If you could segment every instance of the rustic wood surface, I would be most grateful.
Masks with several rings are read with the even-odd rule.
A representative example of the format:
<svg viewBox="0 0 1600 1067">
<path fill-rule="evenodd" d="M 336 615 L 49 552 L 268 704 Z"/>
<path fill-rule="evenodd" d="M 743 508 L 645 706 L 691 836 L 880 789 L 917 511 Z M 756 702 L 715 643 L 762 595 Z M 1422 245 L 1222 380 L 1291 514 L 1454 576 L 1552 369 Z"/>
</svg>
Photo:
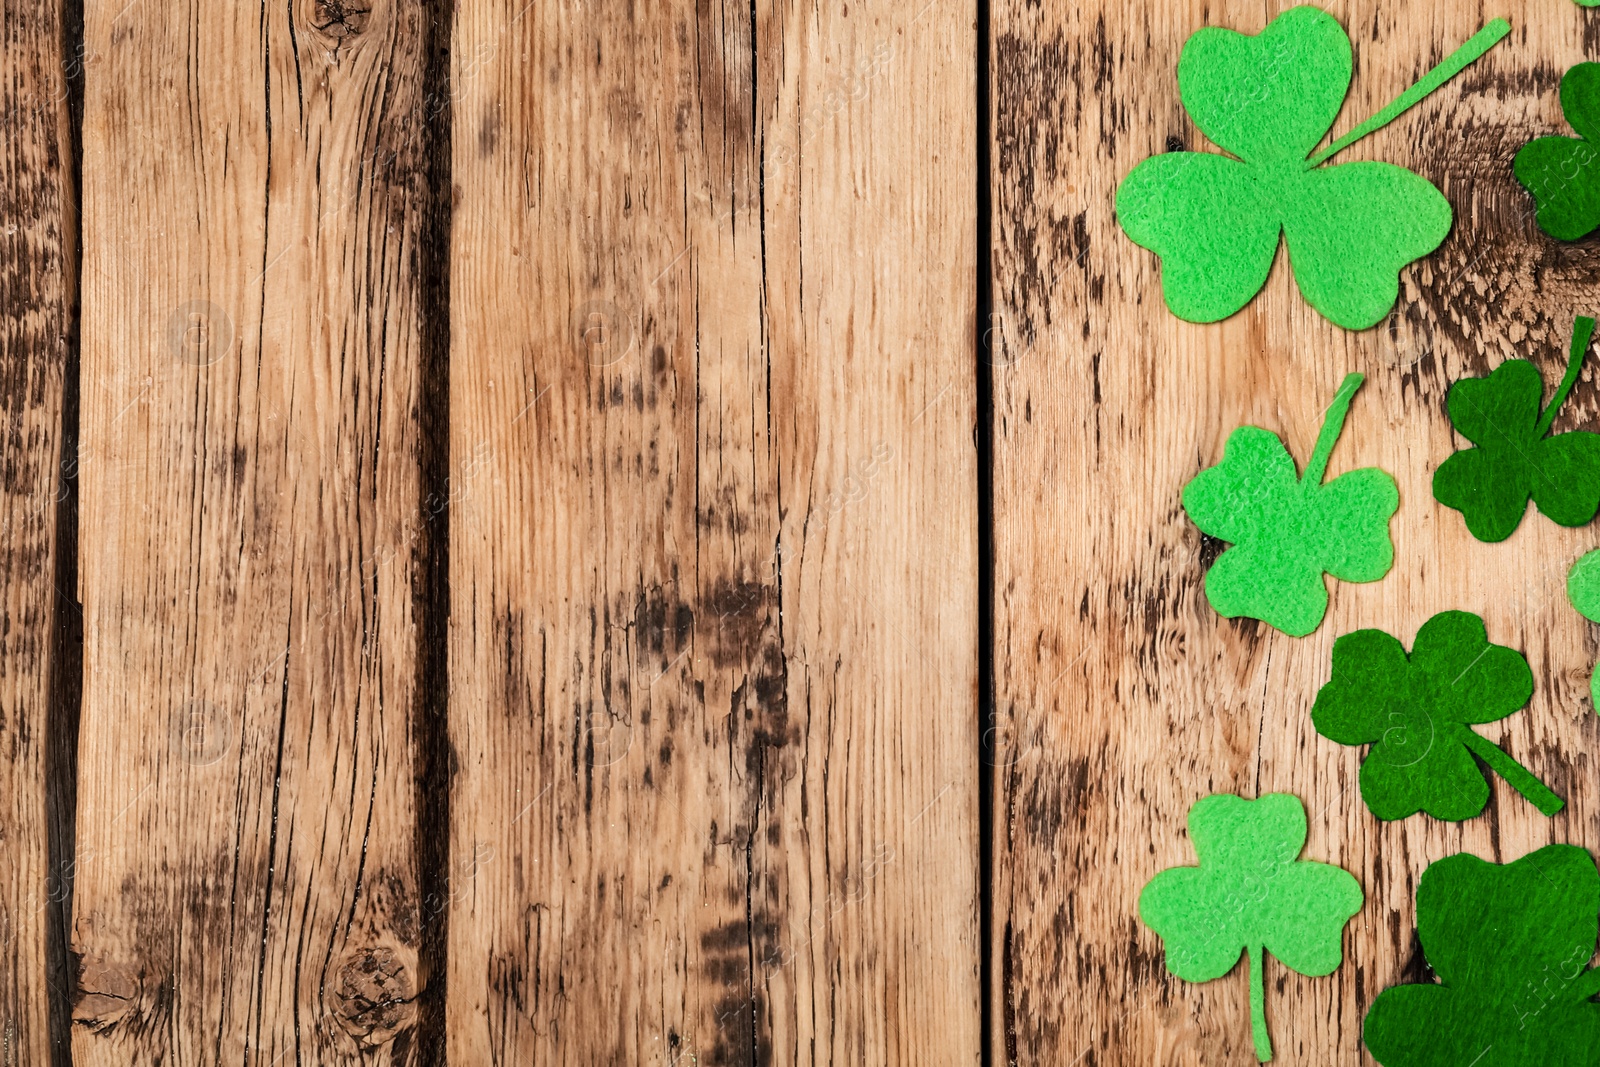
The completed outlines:
<svg viewBox="0 0 1600 1067">
<path fill-rule="evenodd" d="M 65 1050 L 66 971 L 63 932 L 71 876 L 72 722 L 62 729 L 63 646 L 71 646 L 76 622 L 70 587 L 72 553 L 59 547 L 71 530 L 70 459 L 75 444 L 67 439 L 66 405 L 76 386 L 72 363 L 76 286 L 76 201 L 73 185 L 69 84 L 75 70 L 68 54 L 64 3 L 6 0 L 0 9 L 0 123 L 0 424 L 0 581 L 4 581 L 4 625 L 0 627 L 0 1065 L 54 1064 Z"/>
<path fill-rule="evenodd" d="M 975 274 L 975 30 L 970 10 L 929 4 L 544 7 L 519 0 L 460 0 L 456 27 L 451 396 L 451 728 L 456 756 L 449 954 L 451 1063 L 976 1063 L 980 1054 L 977 844 L 977 492 L 972 297 Z"/>
<path fill-rule="evenodd" d="M 1280 1063 L 1373 1063 L 1358 1042 L 1364 1010 L 1383 987 L 1423 974 L 1413 932 L 1415 883 L 1428 862 L 1461 850 L 1504 861 L 1556 840 L 1600 848 L 1593 760 L 1600 728 L 1586 692 L 1600 637 L 1564 600 L 1566 567 L 1597 540 L 1592 526 L 1568 531 L 1532 513 L 1508 542 L 1481 545 L 1431 494 L 1431 472 L 1456 446 L 1443 404 L 1449 383 L 1518 355 L 1533 359 L 1553 383 L 1564 366 L 1573 315 L 1600 310 L 1597 240 L 1562 246 L 1537 231 L 1509 160 L 1531 136 L 1564 130 L 1556 92 L 1561 73 L 1600 49 L 1597 15 L 1566 3 L 1325 3 L 1352 33 L 1357 71 L 1336 134 L 1369 116 L 1495 15 L 1510 19 L 1513 35 L 1444 89 L 1340 159 L 1380 158 L 1412 167 L 1439 185 L 1455 207 L 1456 227 L 1439 252 L 1404 273 L 1399 310 L 1384 327 L 1348 334 L 1320 319 L 1298 295 L 1282 255 L 1262 295 L 1241 314 L 1214 326 L 1183 324 L 1162 307 L 1156 259 L 1120 233 L 1111 207 L 1116 183 L 1149 154 L 1177 147 L 1210 148 L 1181 110 L 1174 71 L 1186 35 L 1208 23 L 1256 33 L 1288 3 L 1044 4 L 999 0 L 993 21 L 995 305 L 1005 324 L 1005 354 L 994 374 L 995 672 L 1000 748 L 994 780 L 994 1062 L 1089 1064 L 1253 1063 L 1244 970 L 1201 987 L 1168 976 L 1157 937 L 1137 920 L 1137 893 L 1158 869 L 1195 862 L 1183 824 L 1190 803 L 1209 792 L 1296 792 L 1311 818 L 1305 856 L 1343 864 L 1360 878 L 1368 899 L 1345 933 L 1346 964 L 1330 978 L 1307 979 L 1269 963 L 1266 1008 Z M 1528 709 L 1483 730 L 1568 799 L 1568 809 L 1548 820 L 1497 779 L 1488 812 L 1461 825 L 1419 817 L 1382 825 L 1364 809 L 1356 782 L 1361 753 L 1316 735 L 1307 715 L 1339 634 L 1373 625 L 1409 641 L 1434 612 L 1459 608 L 1483 614 L 1491 640 L 1525 650 L 1537 683 Z M 1399 481 L 1395 570 L 1375 585 L 1335 584 L 1328 619 L 1305 640 L 1214 615 L 1202 596 L 1204 568 L 1215 553 L 1180 510 L 1181 485 L 1218 459 L 1227 433 L 1246 422 L 1280 433 L 1303 465 L 1333 392 L 1347 371 L 1366 373 L 1329 473 L 1378 464 Z M 1555 428 L 1593 427 L 1600 405 L 1594 358 Z"/>
<path fill-rule="evenodd" d="M 438 526 L 426 521 L 423 478 L 431 449 L 425 381 L 435 307 L 427 273 L 438 268 L 434 119 L 425 96 L 435 36 L 449 31 L 423 4 L 378 3 L 358 12 L 316 3 L 191 5 L 148 0 L 88 6 L 84 39 L 94 62 L 85 84 L 81 590 L 85 622 L 73 950 L 80 957 L 73 1045 L 77 1064 L 410 1062 L 430 1037 L 417 1026 L 426 1005 L 415 773 L 431 728 L 423 616 L 444 610 L 427 596 Z"/>
<path fill-rule="evenodd" d="M 1262 296 L 1224 324 L 1180 323 L 1161 304 L 1157 260 L 1122 236 L 1111 209 L 1117 181 L 1154 151 L 1208 147 L 1180 108 L 1174 67 L 1186 36 L 1207 23 L 1256 32 L 1289 3 L 1115 3 L 533 4 L 525 0 L 293 0 L 281 5 L 0 1 L 3 227 L 0 231 L 0 574 L 0 1064 L 1147 1064 L 1252 1062 L 1244 971 L 1201 987 L 1170 978 L 1135 901 L 1156 870 L 1194 861 L 1184 816 L 1205 793 L 1294 791 L 1311 814 L 1306 855 L 1352 869 L 1368 894 L 1334 976 L 1309 980 L 1270 963 L 1266 1010 L 1280 1063 L 1367 1063 L 1359 1023 L 1381 988 L 1426 973 L 1413 931 L 1415 882 L 1430 861 L 1463 849 L 1506 861 L 1553 840 L 1600 848 L 1589 681 L 1600 633 L 1565 604 L 1566 567 L 1598 537 L 1530 515 L 1510 541 L 1484 546 L 1430 496 L 1431 472 L 1456 444 L 1442 405 L 1450 382 L 1524 355 L 1555 379 L 1575 314 L 1600 311 L 1600 238 L 1561 246 L 1538 232 L 1508 163 L 1530 136 L 1565 130 L 1555 90 L 1567 66 L 1600 55 L 1600 15 L 1565 1 L 1328 0 L 1354 39 L 1357 72 L 1336 133 L 1367 117 L 1497 14 L 1513 35 L 1430 100 L 1344 155 L 1410 165 L 1445 190 L 1457 222 L 1441 251 L 1404 272 L 1399 310 L 1379 329 L 1345 333 L 1305 305 L 1281 256 Z M 1307 715 L 1338 634 L 1375 625 L 1402 638 L 1450 607 L 1482 613 L 1492 640 L 1524 649 L 1537 678 L 1531 706 L 1485 732 L 1568 799 L 1550 820 L 1496 779 L 1489 811 L 1465 824 L 1373 820 L 1355 788 L 1361 753 L 1316 736 Z M 1341 378 L 1366 373 L 1329 473 L 1376 463 L 1400 481 L 1396 569 L 1379 584 L 1334 586 L 1328 620 L 1305 640 L 1214 615 L 1201 590 L 1217 550 L 1182 515 L 1179 490 L 1244 422 L 1279 432 L 1302 463 Z M 1556 428 L 1592 427 L 1600 414 L 1600 373 L 1587 370 Z"/>
</svg>

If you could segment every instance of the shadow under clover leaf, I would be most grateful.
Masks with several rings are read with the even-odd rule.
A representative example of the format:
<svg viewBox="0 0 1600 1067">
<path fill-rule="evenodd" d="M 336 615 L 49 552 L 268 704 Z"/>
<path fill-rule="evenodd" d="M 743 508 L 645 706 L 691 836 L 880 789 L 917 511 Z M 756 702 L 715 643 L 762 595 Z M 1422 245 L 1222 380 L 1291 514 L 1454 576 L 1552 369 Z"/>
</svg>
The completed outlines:
<svg viewBox="0 0 1600 1067">
<path fill-rule="evenodd" d="M 1548 405 L 1540 411 L 1543 380 L 1537 368 L 1525 359 L 1506 360 L 1487 377 L 1457 380 L 1448 393 L 1447 410 L 1456 431 L 1476 446 L 1453 453 L 1434 473 L 1433 490 L 1436 500 L 1461 512 L 1471 534 L 1484 543 L 1506 540 L 1520 523 L 1531 498 L 1541 512 L 1560 525 L 1571 527 L 1589 523 L 1600 508 L 1600 434 L 1580 430 L 1546 437 L 1557 413 L 1577 380 L 1596 320 L 1580 316 L 1575 322 L 1567 369 Z"/>
<path fill-rule="evenodd" d="M 1417 929 L 1424 953 L 1439 983 L 1397 985 L 1378 994 L 1363 1023 L 1363 1042 L 1382 1067 L 1580 1067 L 1600 1060 L 1600 1005 L 1589 999 L 1600 992 L 1600 970 L 1586 967 L 1595 950 L 1600 909 L 1600 875 L 1585 849 L 1554 843 L 1503 867 L 1463 853 L 1441 859 L 1424 870 L 1417 892 Z"/>
<path fill-rule="evenodd" d="M 1378 629 L 1361 630 L 1340 637 L 1333 647 L 1331 680 L 1320 689 L 1311 713 L 1317 733 L 1343 745 L 1371 745 L 1360 769 L 1360 788 L 1365 803 L 1378 819 L 1397 820 L 1421 811 L 1443 820 L 1458 821 L 1477 816 L 1487 803 L 1490 787 L 1474 758 L 1475 754 L 1547 816 L 1560 811 L 1565 802 L 1504 751 L 1471 729 L 1471 725 L 1495 722 L 1521 709 L 1531 698 L 1534 680 L 1525 658 L 1513 649 L 1489 643 L 1482 620 L 1469 612 L 1449 611 L 1435 615 L 1420 628 L 1409 657 L 1398 640 Z"/>
</svg>

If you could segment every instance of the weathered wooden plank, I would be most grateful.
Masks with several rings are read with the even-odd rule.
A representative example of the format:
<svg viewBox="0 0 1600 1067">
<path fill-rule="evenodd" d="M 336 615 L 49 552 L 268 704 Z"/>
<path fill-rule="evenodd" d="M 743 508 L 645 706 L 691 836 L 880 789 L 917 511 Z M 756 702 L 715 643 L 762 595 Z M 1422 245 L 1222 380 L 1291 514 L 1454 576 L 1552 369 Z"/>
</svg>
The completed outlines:
<svg viewBox="0 0 1600 1067">
<path fill-rule="evenodd" d="M 1116 183 L 1149 153 L 1203 143 L 1180 107 L 1174 70 L 1185 36 L 1208 22 L 1256 33 L 1283 5 L 1186 3 L 1043 5 L 1006 0 L 995 6 L 996 301 L 1007 317 L 1007 362 L 996 374 L 996 673 L 1002 749 L 995 781 L 994 1051 L 999 1063 L 1253 1063 L 1244 972 L 1201 988 L 1166 975 L 1158 939 L 1137 920 L 1137 892 L 1157 869 L 1194 860 L 1183 827 L 1188 806 L 1203 793 L 1291 791 L 1305 799 L 1312 820 L 1307 855 L 1344 864 L 1362 879 L 1368 902 L 1346 932 L 1346 966 L 1326 980 L 1269 970 L 1268 1023 L 1285 1062 L 1372 1062 L 1359 1047 L 1360 1023 L 1374 995 L 1422 967 L 1413 940 L 1415 880 L 1430 861 L 1460 850 L 1508 860 L 1553 840 L 1600 846 L 1591 759 L 1600 726 L 1585 696 L 1596 633 L 1564 604 L 1565 568 L 1596 536 L 1530 515 L 1507 543 L 1482 545 L 1430 493 L 1432 471 L 1455 447 L 1442 402 L 1451 381 L 1525 354 L 1557 378 L 1574 314 L 1597 309 L 1595 242 L 1561 247 L 1537 231 L 1509 163 L 1522 142 L 1559 127 L 1558 77 L 1597 46 L 1600 20 L 1573 5 L 1514 2 L 1489 11 L 1455 0 L 1328 4 L 1354 37 L 1358 72 L 1336 132 L 1369 116 L 1495 14 L 1509 17 L 1514 35 L 1444 90 L 1342 158 L 1380 158 L 1411 166 L 1440 185 L 1456 208 L 1456 227 L 1439 253 L 1404 274 L 1399 312 L 1385 328 L 1346 334 L 1317 317 L 1298 295 L 1281 256 L 1263 295 L 1241 314 L 1213 327 L 1180 323 L 1160 303 L 1155 259 L 1119 233 L 1111 206 Z M 1491 639 L 1526 650 L 1538 688 L 1528 710 L 1484 730 L 1569 799 L 1567 811 L 1547 820 L 1498 780 L 1486 814 L 1459 826 L 1420 817 L 1382 825 L 1365 810 L 1356 785 L 1360 753 L 1318 737 L 1307 715 L 1338 635 L 1363 626 L 1384 627 L 1407 643 L 1431 614 L 1454 607 L 1484 614 Z M 1214 615 L 1202 595 L 1209 548 L 1179 508 L 1181 485 L 1218 459 L 1227 433 L 1246 421 L 1279 432 L 1303 461 L 1342 375 L 1367 374 L 1329 473 L 1377 463 L 1400 482 L 1396 569 L 1377 585 L 1335 585 L 1325 624 L 1303 641 Z M 1556 428 L 1592 425 L 1600 402 L 1590 369 Z"/>
<path fill-rule="evenodd" d="M 0 4 L 0 205 L 0 529 L 0 578 L 5 596 L 0 634 L 0 1064 L 51 1064 L 64 1047 L 65 957 L 62 926 L 70 869 L 62 854 L 70 841 L 70 726 L 63 730 L 57 713 L 64 673 L 59 649 L 61 604 L 57 584 L 71 567 L 61 547 L 68 470 L 66 410 L 76 288 L 75 212 L 68 84 L 70 74 L 64 4 L 8 1 Z"/>
<path fill-rule="evenodd" d="M 424 97 L 434 23 L 427 6 L 384 0 L 365 8 L 328 2 L 188 5 L 145 0 L 90 6 L 85 39 L 99 61 L 85 94 L 84 409 L 82 588 L 86 628 L 75 940 L 81 963 L 73 1042 L 77 1064 L 413 1062 L 423 917 L 414 844 L 413 744 L 426 733 L 419 616 L 443 608 L 426 600 L 438 526 L 424 497 L 423 368 L 430 306 L 428 233 L 437 230 L 429 167 L 437 107 Z"/>
<path fill-rule="evenodd" d="M 457 3 L 452 291 L 451 725 L 456 753 L 449 965 L 451 1060 L 462 1063 L 974 1063 L 978 1055 L 976 908 L 976 495 L 972 310 L 975 208 L 972 9 L 926 4 L 539 6 L 511 0 Z"/>
</svg>

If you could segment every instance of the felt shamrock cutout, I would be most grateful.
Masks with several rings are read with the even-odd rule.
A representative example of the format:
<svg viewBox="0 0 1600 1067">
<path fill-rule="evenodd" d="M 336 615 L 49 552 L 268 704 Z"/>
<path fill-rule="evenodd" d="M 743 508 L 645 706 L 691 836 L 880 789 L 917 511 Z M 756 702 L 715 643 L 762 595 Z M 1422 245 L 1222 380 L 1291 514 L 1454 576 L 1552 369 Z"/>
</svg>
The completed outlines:
<svg viewBox="0 0 1600 1067">
<path fill-rule="evenodd" d="M 1505 540 L 1519 524 L 1531 497 L 1541 512 L 1562 526 L 1579 526 L 1591 521 L 1600 505 L 1600 434 L 1580 431 L 1545 437 L 1576 380 L 1596 321 L 1581 316 L 1576 320 L 1566 373 L 1547 407 L 1539 409 L 1544 380 L 1531 362 L 1518 359 L 1506 360 L 1485 379 L 1469 378 L 1454 383 L 1447 397 L 1447 411 L 1457 432 L 1477 446 L 1454 453 L 1434 472 L 1433 491 L 1437 501 L 1462 512 L 1470 533 L 1483 542 Z"/>
<path fill-rule="evenodd" d="M 1170 311 L 1188 321 L 1211 323 L 1243 309 L 1265 283 L 1283 234 L 1299 289 L 1318 312 L 1342 327 L 1361 330 L 1382 320 L 1397 300 L 1399 269 L 1437 248 L 1453 220 L 1449 203 L 1429 181 L 1397 165 L 1362 161 L 1324 168 L 1322 164 L 1354 142 L 1387 124 L 1431 93 L 1510 32 L 1507 22 L 1496 19 L 1379 113 L 1315 155 L 1310 154 L 1334 123 L 1352 80 L 1352 53 L 1349 37 L 1331 14 L 1303 5 L 1282 13 L 1255 37 L 1216 27 L 1201 28 L 1186 41 L 1178 65 L 1178 85 L 1185 111 L 1212 142 L 1238 158 L 1207 152 L 1172 152 L 1143 161 L 1125 178 L 1116 194 L 1116 216 L 1130 239 L 1161 257 L 1163 294 Z"/>
<path fill-rule="evenodd" d="M 1554 843 L 1503 867 L 1463 852 L 1432 863 L 1422 874 L 1417 893 L 1417 931 L 1424 953 L 1440 982 L 1393 986 L 1378 994 L 1362 1026 L 1365 1047 L 1383 1067 L 1575 1067 L 1600 1061 L 1600 1004 L 1589 999 L 1600 991 L 1600 970 L 1585 967 L 1595 951 L 1600 900 L 1600 875 L 1584 848 Z"/>
<path fill-rule="evenodd" d="M 1568 573 L 1567 590 L 1570 603 L 1579 613 L 1592 622 L 1600 622 L 1600 548 L 1587 553 L 1574 563 Z M 1600 664 L 1591 675 L 1591 704 L 1593 709 L 1600 713 Z"/>
<path fill-rule="evenodd" d="M 1460 821 L 1479 814 L 1489 798 L 1489 785 L 1473 757 L 1474 753 L 1544 814 L 1553 815 L 1564 806 L 1563 800 L 1501 749 L 1472 730 L 1469 725 L 1495 722 L 1522 708 L 1532 696 L 1533 676 L 1523 655 L 1510 648 L 1489 644 L 1482 619 L 1464 611 L 1446 611 L 1432 617 L 1419 629 L 1409 658 L 1400 642 L 1382 630 L 1366 629 L 1343 635 L 1333 644 L 1331 680 L 1320 689 L 1311 712 L 1316 732 L 1343 745 L 1372 745 L 1360 768 L 1360 786 L 1364 801 L 1378 819 L 1395 821 L 1422 810 L 1441 820 Z"/>
<path fill-rule="evenodd" d="M 1163 870 L 1144 887 L 1139 900 L 1140 917 L 1164 940 L 1168 970 L 1185 981 L 1204 982 L 1226 975 L 1244 954 L 1248 958 L 1252 1033 L 1257 1059 L 1265 1063 L 1273 1056 L 1264 1013 L 1264 950 L 1300 974 L 1313 977 L 1331 974 L 1342 961 L 1341 930 L 1362 905 L 1363 893 L 1355 877 L 1334 865 L 1296 860 L 1308 836 L 1305 812 L 1299 799 L 1289 794 L 1267 794 L 1254 801 L 1220 793 L 1197 800 L 1188 813 L 1188 828 L 1200 865 Z"/>
<path fill-rule="evenodd" d="M 1370 582 L 1385 576 L 1393 562 L 1393 548 L 1387 527 L 1400 499 L 1394 479 L 1376 467 L 1350 471 L 1323 485 L 1330 453 L 1341 431 L 1352 397 L 1364 380 L 1362 374 L 1348 374 L 1327 413 L 1304 476 L 1297 480 L 1294 463 L 1279 437 L 1259 427 L 1240 427 L 1229 436 L 1221 463 L 1200 472 L 1183 490 L 1182 503 L 1188 515 L 1203 532 L 1231 543 L 1206 574 L 1206 598 L 1222 617 L 1256 617 L 1293 636 L 1305 636 L 1320 624 L 1329 602 L 1323 572 L 1345 581 Z"/>
<path fill-rule="evenodd" d="M 1516 154 L 1513 166 L 1514 174 L 1536 199 L 1538 224 L 1549 235 L 1563 241 L 1576 241 L 1600 226 L 1600 158 L 1600 64 L 1585 61 L 1570 68 L 1561 80 L 1559 96 L 1564 115 L 1579 137 L 1549 136 L 1533 139 Z"/>
</svg>

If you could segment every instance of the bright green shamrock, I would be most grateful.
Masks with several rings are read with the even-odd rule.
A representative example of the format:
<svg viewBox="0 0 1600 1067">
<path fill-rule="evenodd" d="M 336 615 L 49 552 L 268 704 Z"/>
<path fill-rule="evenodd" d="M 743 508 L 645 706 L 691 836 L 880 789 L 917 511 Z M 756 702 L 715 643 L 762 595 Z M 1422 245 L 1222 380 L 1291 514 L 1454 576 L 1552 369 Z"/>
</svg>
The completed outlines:
<svg viewBox="0 0 1600 1067">
<path fill-rule="evenodd" d="M 1365 1047 L 1383 1067 L 1583 1067 L 1600 1062 L 1600 1004 L 1589 999 L 1600 992 L 1600 970 L 1585 966 L 1595 951 L 1600 900 L 1600 875 L 1584 848 L 1554 843 L 1503 867 L 1464 853 L 1441 859 L 1424 870 L 1417 892 L 1417 931 L 1424 953 L 1440 982 L 1393 986 L 1378 994 L 1362 1026 Z"/>
<path fill-rule="evenodd" d="M 1263 956 L 1266 950 L 1291 969 L 1310 977 L 1329 975 L 1342 961 L 1341 931 L 1363 904 L 1363 893 L 1354 876 L 1336 866 L 1296 859 L 1305 843 L 1308 825 L 1301 800 L 1290 794 L 1267 794 L 1254 801 L 1220 793 L 1197 800 L 1188 813 L 1188 828 L 1200 866 L 1171 868 L 1157 874 L 1143 889 L 1139 902 L 1140 918 L 1164 940 L 1168 970 L 1185 981 L 1206 982 L 1227 974 L 1244 954 L 1248 958 L 1252 1035 L 1258 1061 L 1271 1060 L 1272 1049 L 1265 1022 Z"/>
<path fill-rule="evenodd" d="M 1442 820 L 1459 821 L 1479 814 L 1489 798 L 1489 785 L 1473 757 L 1474 753 L 1547 816 L 1562 810 L 1563 800 L 1496 745 L 1474 732 L 1469 725 L 1495 722 L 1521 709 L 1532 698 L 1533 678 L 1525 658 L 1515 650 L 1488 642 L 1482 618 L 1463 611 L 1446 611 L 1434 616 L 1419 629 L 1409 658 L 1399 640 L 1375 628 L 1342 635 L 1332 647 L 1332 678 L 1318 693 L 1311 713 L 1316 732 L 1343 745 L 1372 745 L 1360 768 L 1360 787 L 1364 801 L 1375 816 L 1383 820 L 1402 819 L 1421 810 Z"/>
<path fill-rule="evenodd" d="M 1163 294 L 1170 310 L 1184 320 L 1211 323 L 1242 309 L 1264 285 L 1283 235 L 1289 245 L 1292 270 L 1303 295 L 1321 314 L 1340 326 L 1360 330 L 1381 321 L 1397 300 L 1399 269 L 1434 250 L 1449 232 L 1452 216 L 1448 202 L 1429 181 L 1401 167 L 1379 162 L 1358 162 L 1323 168 L 1322 164 L 1351 144 L 1392 121 L 1494 45 L 1510 31 L 1505 20 L 1495 20 L 1383 110 L 1315 155 L 1310 154 L 1334 123 L 1352 80 L 1352 51 L 1348 36 L 1331 14 L 1305 5 L 1282 13 L 1255 37 L 1216 27 L 1201 28 L 1187 40 L 1178 63 L 1178 86 L 1184 108 L 1207 138 L 1238 158 L 1207 152 L 1171 152 L 1140 163 L 1121 184 L 1116 197 L 1117 217 L 1130 239 L 1161 257 Z"/>
<path fill-rule="evenodd" d="M 1240 427 L 1229 436 L 1221 463 L 1200 472 L 1183 490 L 1182 501 L 1187 514 L 1203 532 L 1231 543 L 1206 574 L 1206 598 L 1221 616 L 1258 618 L 1293 636 L 1305 636 L 1319 625 L 1329 604 L 1324 572 L 1350 582 L 1372 582 L 1386 575 L 1393 562 L 1393 547 L 1387 527 L 1399 504 L 1398 490 L 1392 477 L 1377 468 L 1354 469 L 1323 485 L 1329 457 L 1363 375 L 1348 374 L 1327 413 L 1304 476 L 1297 479 L 1294 462 L 1277 435 L 1256 427 Z"/>
<path fill-rule="evenodd" d="M 1579 613 L 1592 622 L 1600 623 L 1600 549 L 1595 549 L 1580 557 L 1569 570 L 1567 588 L 1570 603 Z M 1591 675 L 1591 703 L 1594 710 L 1600 713 L 1600 665 Z"/>
<path fill-rule="evenodd" d="M 1576 380 L 1596 322 L 1591 318 L 1577 318 L 1566 372 L 1549 404 L 1540 412 L 1543 379 L 1534 364 L 1522 359 L 1506 360 L 1486 378 L 1463 378 L 1450 388 L 1446 408 L 1456 431 L 1478 447 L 1455 452 L 1434 472 L 1433 491 L 1437 501 L 1462 512 L 1470 533 L 1483 542 L 1498 542 L 1508 537 L 1519 524 L 1531 498 L 1543 514 L 1562 526 L 1579 526 L 1591 521 L 1600 505 L 1600 434 L 1578 431 L 1545 437 Z"/>
<path fill-rule="evenodd" d="M 1548 234 L 1562 241 L 1576 241 L 1600 226 L 1600 168 L 1594 165 L 1600 161 L 1600 63 L 1586 62 L 1571 67 L 1562 78 L 1558 95 L 1566 118 L 1579 137 L 1547 136 L 1530 141 L 1515 156 L 1513 170 L 1520 183 L 1536 198 L 1538 224 Z M 1600 5 L 1598 0 L 1585 6 Z"/>
</svg>

